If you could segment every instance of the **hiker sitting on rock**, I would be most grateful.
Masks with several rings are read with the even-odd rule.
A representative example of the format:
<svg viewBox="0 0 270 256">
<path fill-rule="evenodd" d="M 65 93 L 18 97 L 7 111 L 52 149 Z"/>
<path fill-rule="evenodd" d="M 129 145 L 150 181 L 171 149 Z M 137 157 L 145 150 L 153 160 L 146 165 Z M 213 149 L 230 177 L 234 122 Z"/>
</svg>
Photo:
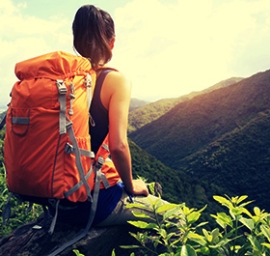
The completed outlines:
<svg viewBox="0 0 270 256">
<path fill-rule="evenodd" d="M 124 224 L 129 220 L 135 219 L 131 209 L 127 209 L 126 205 L 134 202 L 144 204 L 149 204 L 149 198 L 156 199 L 153 195 L 150 195 L 145 182 L 141 180 L 133 180 L 132 175 L 132 165 L 127 136 L 128 115 L 131 91 L 131 83 L 125 78 L 123 74 L 115 70 L 103 68 L 112 57 L 112 51 L 115 41 L 114 21 L 108 13 L 91 5 L 85 5 L 78 10 L 75 16 L 72 27 L 73 31 L 73 42 L 74 48 L 79 55 L 89 59 L 97 74 L 97 81 L 90 111 L 91 120 L 94 120 L 94 125 L 90 126 L 91 144 L 92 150 L 96 153 L 108 133 L 108 142 L 112 161 L 115 167 L 111 169 L 105 174 L 110 184 L 109 188 L 100 190 L 95 218 L 94 219 L 93 225 L 104 226 L 111 225 Z M 75 207 L 63 210 L 59 209 L 58 220 L 76 224 L 83 224 L 87 223 L 91 202 L 77 202 Z M 54 214 L 54 209 L 50 208 L 52 214 Z M 141 209 L 135 210 L 142 211 Z"/>
</svg>

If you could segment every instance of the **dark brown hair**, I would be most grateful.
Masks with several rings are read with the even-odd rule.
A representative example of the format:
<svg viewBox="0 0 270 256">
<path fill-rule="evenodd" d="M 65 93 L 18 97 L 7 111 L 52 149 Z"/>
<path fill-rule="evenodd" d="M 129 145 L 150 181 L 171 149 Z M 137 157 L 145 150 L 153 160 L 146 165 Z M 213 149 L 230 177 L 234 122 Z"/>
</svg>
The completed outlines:
<svg viewBox="0 0 270 256">
<path fill-rule="evenodd" d="M 104 64 L 108 62 L 112 57 L 112 53 L 110 45 L 111 40 L 115 37 L 114 23 L 112 18 L 111 18 L 110 14 L 92 5 L 85 5 L 78 9 L 75 16 L 72 26 L 73 34 L 73 44 L 75 49 L 80 55 L 84 57 L 89 58 L 93 66 L 96 67 L 100 64 Z"/>
</svg>

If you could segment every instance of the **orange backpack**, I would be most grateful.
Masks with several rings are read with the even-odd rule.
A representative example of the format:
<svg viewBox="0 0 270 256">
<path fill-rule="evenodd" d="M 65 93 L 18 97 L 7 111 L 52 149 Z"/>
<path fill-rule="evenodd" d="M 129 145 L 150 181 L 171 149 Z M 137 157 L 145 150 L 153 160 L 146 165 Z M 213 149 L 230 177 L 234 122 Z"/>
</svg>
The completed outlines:
<svg viewBox="0 0 270 256">
<path fill-rule="evenodd" d="M 7 184 L 9 191 L 29 201 L 45 204 L 47 199 L 57 199 L 58 204 L 61 199 L 67 199 L 72 202 L 83 202 L 87 200 L 92 200 L 91 219 L 94 217 L 99 188 L 106 188 L 114 184 L 119 180 L 119 176 L 111 161 L 106 161 L 109 152 L 106 139 L 95 156 L 91 149 L 89 126 L 89 111 L 93 92 L 96 80 L 96 74 L 88 59 L 58 51 L 33 58 L 16 64 L 15 72 L 20 81 L 16 82 L 12 89 L 11 98 L 6 117 L 6 131 L 4 143 L 4 162 L 6 170 Z M 89 219 L 88 230 L 91 224 Z M 53 226 L 50 231 L 52 234 Z"/>
<path fill-rule="evenodd" d="M 93 188 L 94 178 L 93 180 L 92 164 L 95 158 L 90 149 L 89 120 L 89 110 L 93 88 L 95 84 L 96 75 L 87 59 L 62 52 L 54 52 L 18 63 L 15 68 L 15 72 L 20 81 L 16 82 L 12 89 L 11 95 L 12 99 L 9 105 L 6 120 L 6 133 L 4 147 L 4 161 L 7 172 L 7 186 L 11 192 L 31 196 L 62 199 L 66 198 L 72 202 L 85 201 L 91 196 L 90 192 Z"/>
</svg>

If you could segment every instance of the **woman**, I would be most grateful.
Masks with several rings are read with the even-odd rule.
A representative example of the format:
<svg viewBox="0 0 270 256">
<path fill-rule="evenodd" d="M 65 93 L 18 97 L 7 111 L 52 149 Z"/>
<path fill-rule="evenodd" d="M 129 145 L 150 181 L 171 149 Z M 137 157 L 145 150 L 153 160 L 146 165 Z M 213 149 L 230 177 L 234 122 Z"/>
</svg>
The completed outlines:
<svg viewBox="0 0 270 256">
<path fill-rule="evenodd" d="M 117 179 L 114 185 L 107 189 L 101 189 L 98 202 L 97 210 L 93 225 L 105 226 L 110 225 L 125 224 L 127 220 L 134 219 L 131 209 L 126 209 L 125 205 L 133 201 L 145 204 L 149 203 L 149 197 L 154 197 L 149 194 L 146 184 L 141 180 L 133 180 L 131 159 L 127 137 L 128 114 L 129 108 L 131 89 L 131 85 L 121 73 L 113 70 L 99 69 L 105 65 L 111 58 L 115 40 L 114 22 L 108 13 L 91 5 L 85 5 L 78 10 L 73 21 L 73 42 L 74 48 L 78 54 L 89 59 L 92 65 L 96 69 L 97 75 L 97 81 L 94 95 L 90 111 L 91 116 L 96 124 L 90 128 L 92 149 L 96 153 L 108 132 L 109 134 L 109 146 L 112 160 L 115 166 L 116 170 Z M 88 201 L 83 203 L 78 203 L 76 209 L 61 211 L 59 213 L 59 219 L 63 221 L 74 222 L 78 224 L 83 224 L 87 222 L 91 205 Z"/>
</svg>

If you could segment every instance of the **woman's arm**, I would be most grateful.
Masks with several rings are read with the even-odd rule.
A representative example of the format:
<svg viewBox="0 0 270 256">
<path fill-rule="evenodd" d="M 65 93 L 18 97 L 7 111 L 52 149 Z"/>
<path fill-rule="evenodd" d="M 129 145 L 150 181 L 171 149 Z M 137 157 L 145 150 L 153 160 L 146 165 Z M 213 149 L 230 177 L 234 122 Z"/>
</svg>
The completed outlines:
<svg viewBox="0 0 270 256">
<path fill-rule="evenodd" d="M 148 195 L 148 190 L 144 182 L 135 180 L 133 182 L 132 175 L 132 170 L 131 157 L 127 138 L 128 118 L 130 100 L 131 90 L 131 85 L 121 73 L 117 72 L 110 72 L 107 76 L 104 82 L 104 87 L 106 95 L 104 103 L 106 102 L 105 106 L 108 110 L 109 116 L 109 143 L 111 156 L 115 166 L 125 186 L 126 191 L 133 194 Z"/>
</svg>

